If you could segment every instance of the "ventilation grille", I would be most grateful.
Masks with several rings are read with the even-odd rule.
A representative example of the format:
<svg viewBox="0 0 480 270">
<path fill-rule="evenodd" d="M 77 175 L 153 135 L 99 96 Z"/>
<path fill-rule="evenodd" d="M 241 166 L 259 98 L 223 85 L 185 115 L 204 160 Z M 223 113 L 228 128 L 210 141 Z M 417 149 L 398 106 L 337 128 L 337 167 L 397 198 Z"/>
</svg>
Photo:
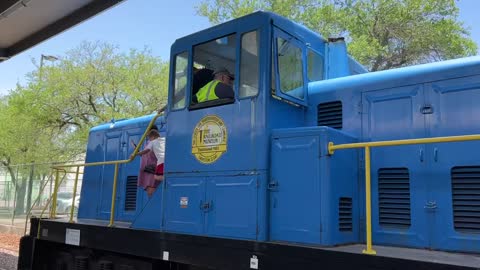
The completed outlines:
<svg viewBox="0 0 480 270">
<path fill-rule="evenodd" d="M 136 210 L 137 184 L 137 176 L 129 176 L 128 175 L 126 184 L 125 201 L 125 211 L 134 211 Z"/>
<path fill-rule="evenodd" d="M 455 167 L 451 169 L 452 187 L 453 210 L 454 224 L 455 230 L 472 233 L 480 233 L 480 166 L 466 166 L 464 167 Z"/>
<path fill-rule="evenodd" d="M 339 230 L 342 231 L 352 231 L 352 198 L 345 197 L 341 197 L 339 203 Z"/>
<path fill-rule="evenodd" d="M 120 270 L 135 270 L 135 267 L 128 265 L 123 265 L 123 264 L 117 269 Z"/>
<path fill-rule="evenodd" d="M 99 261 L 97 268 L 97 270 L 113 270 L 113 263 L 110 261 Z"/>
<path fill-rule="evenodd" d="M 405 228 L 411 225 L 410 187 L 409 172 L 407 168 L 381 168 L 378 172 L 378 183 L 379 205 L 379 217 L 380 225 L 394 227 Z"/>
<path fill-rule="evenodd" d="M 331 127 L 337 129 L 342 129 L 342 105 L 341 101 L 333 101 L 335 102 L 322 103 L 317 106 L 317 126 L 326 126 Z"/>
<path fill-rule="evenodd" d="M 74 270 L 88 270 L 88 265 L 89 261 L 88 257 L 82 256 L 76 256 L 74 260 Z"/>
</svg>

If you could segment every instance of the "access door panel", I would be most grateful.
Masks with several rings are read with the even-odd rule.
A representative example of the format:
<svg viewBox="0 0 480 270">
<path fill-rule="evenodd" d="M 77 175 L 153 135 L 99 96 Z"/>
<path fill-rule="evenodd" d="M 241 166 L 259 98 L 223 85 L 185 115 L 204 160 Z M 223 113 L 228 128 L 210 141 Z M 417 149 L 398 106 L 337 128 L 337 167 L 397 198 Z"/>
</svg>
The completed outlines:
<svg viewBox="0 0 480 270">
<path fill-rule="evenodd" d="M 118 215 L 118 219 L 124 221 L 132 221 L 138 210 L 143 208 L 143 197 L 147 193 L 137 187 L 140 164 L 140 158 L 136 158 L 131 162 L 120 165 L 121 173 L 119 176 L 119 188 L 118 192 L 121 198 L 120 203 L 118 206 L 119 211 Z M 128 130 L 124 132 L 124 136 L 122 140 L 122 149 L 123 151 L 121 159 L 128 159 L 131 153 L 133 153 L 135 146 L 139 141 L 143 133 L 144 129 L 136 129 L 134 130 Z"/>
<path fill-rule="evenodd" d="M 100 197 L 100 206 L 98 210 L 100 218 L 109 218 L 110 216 L 111 205 L 113 185 L 114 173 L 114 165 L 103 165 L 103 177 L 99 181 L 101 184 L 100 188 L 101 192 Z M 112 132 L 106 134 L 105 141 L 105 161 L 114 161 L 120 159 L 121 147 L 121 132 Z"/>
<path fill-rule="evenodd" d="M 169 177 L 166 181 L 165 200 L 166 204 L 165 209 L 165 228 L 167 231 L 184 233 L 203 234 L 204 230 L 204 222 L 205 212 L 202 210 L 205 205 L 205 178 L 173 177 Z"/>
<path fill-rule="evenodd" d="M 256 239 L 257 213 L 258 202 L 257 185 L 257 175 L 249 176 L 223 176 L 209 177 L 207 187 L 207 200 L 202 210 L 207 213 L 207 234 L 213 236 L 224 236 L 249 239 Z"/>
<path fill-rule="evenodd" d="M 274 138 L 272 142 L 271 167 L 271 178 L 268 184 L 270 199 L 270 239 L 274 241 L 287 241 L 309 243 L 320 243 L 320 206 L 321 208 L 319 169 L 320 171 L 320 158 L 319 138 L 315 136 L 303 136 L 305 137 L 278 138 Z"/>
<path fill-rule="evenodd" d="M 432 248 L 480 252 L 480 156 L 478 152 L 480 141 L 471 141 L 469 142 L 441 143 L 428 145 L 427 149 L 432 166 L 431 173 L 429 178 L 430 189 L 432 193 L 429 199 L 431 206 L 429 210 L 434 217 L 432 224 L 433 235 Z M 427 86 L 429 104 L 433 109 L 433 113 L 426 115 L 429 135 L 433 137 L 476 134 L 480 134 L 480 124 L 478 120 L 480 115 L 480 76 L 462 78 L 432 83 Z"/>
<path fill-rule="evenodd" d="M 372 222 L 373 238 L 375 243 L 397 245 L 424 247 L 428 246 L 427 218 L 423 210 L 423 201 L 426 195 L 426 185 L 422 173 L 426 166 L 425 151 L 425 145 L 408 145 L 404 146 L 395 146 L 377 147 L 371 149 L 372 204 Z M 363 141 L 379 141 L 405 139 L 425 137 L 425 122 L 420 110 L 424 100 L 423 86 L 404 87 L 387 90 L 367 92 L 362 94 L 363 109 L 364 113 L 362 118 L 363 134 Z M 365 199 L 365 184 L 363 175 L 360 185 L 362 192 L 361 198 Z M 361 207 L 362 216 L 365 216 L 365 207 Z M 361 205 L 365 205 L 364 201 Z"/>
</svg>

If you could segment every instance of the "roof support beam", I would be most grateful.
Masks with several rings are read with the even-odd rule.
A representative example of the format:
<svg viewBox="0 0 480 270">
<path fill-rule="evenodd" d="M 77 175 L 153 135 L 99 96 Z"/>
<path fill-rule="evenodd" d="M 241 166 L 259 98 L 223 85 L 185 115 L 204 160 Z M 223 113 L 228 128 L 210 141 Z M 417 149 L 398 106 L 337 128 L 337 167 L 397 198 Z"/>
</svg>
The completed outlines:
<svg viewBox="0 0 480 270">
<path fill-rule="evenodd" d="M 0 1 L 0 14 L 1 14 L 8 9 L 18 2 L 22 2 L 19 0 L 4 0 Z"/>
<path fill-rule="evenodd" d="M 0 62 L 7 60 L 9 58 L 8 49 L 2 48 L 0 48 Z"/>
</svg>

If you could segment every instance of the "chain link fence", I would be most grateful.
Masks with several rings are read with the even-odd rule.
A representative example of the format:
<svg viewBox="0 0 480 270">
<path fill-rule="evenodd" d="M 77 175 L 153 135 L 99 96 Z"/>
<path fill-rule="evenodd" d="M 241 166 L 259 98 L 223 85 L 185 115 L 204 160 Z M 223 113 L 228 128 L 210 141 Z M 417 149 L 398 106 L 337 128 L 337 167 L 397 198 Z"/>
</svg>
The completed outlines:
<svg viewBox="0 0 480 270">
<path fill-rule="evenodd" d="M 49 200 L 54 191 L 55 185 L 55 176 L 51 167 L 60 163 L 50 163 L 38 164 L 33 163 L 31 164 L 25 164 L 6 166 L 0 166 L 0 225 L 11 225 L 21 227 L 25 226 L 25 221 L 31 208 L 31 215 L 40 216 L 43 210 L 46 209 L 43 216 L 48 216 L 51 210 Z M 62 183 L 59 187 L 57 199 L 57 215 L 61 217 L 69 217 L 72 206 L 72 202 L 75 178 L 75 171 L 60 172 L 59 179 Z M 74 215 L 76 215 L 79 200 L 83 174 L 80 172 L 79 177 L 74 209 Z"/>
</svg>

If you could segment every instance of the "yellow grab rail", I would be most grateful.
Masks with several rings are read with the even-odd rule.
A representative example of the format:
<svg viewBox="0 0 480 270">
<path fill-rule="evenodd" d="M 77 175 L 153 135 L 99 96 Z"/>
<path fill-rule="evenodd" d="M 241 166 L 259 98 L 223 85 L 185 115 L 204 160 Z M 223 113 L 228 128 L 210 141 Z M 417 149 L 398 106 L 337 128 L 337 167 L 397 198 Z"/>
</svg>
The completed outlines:
<svg viewBox="0 0 480 270">
<path fill-rule="evenodd" d="M 69 222 L 72 223 L 73 223 L 73 217 L 75 205 L 75 201 L 76 197 L 77 187 L 79 176 L 79 174 L 80 166 L 77 166 L 75 177 L 74 187 L 72 201 L 72 205 L 70 211 L 70 218 Z"/>
<path fill-rule="evenodd" d="M 48 198 L 47 202 L 42 210 L 41 215 L 40 213 L 39 224 L 37 231 L 37 238 L 41 237 L 40 236 L 40 223 L 44 215 L 52 200 L 53 196 L 53 194 Z M 65 170 L 65 173 L 61 180 L 59 181 L 59 185 L 61 185 L 63 181 L 66 177 L 67 174 Z M 58 169 L 55 169 L 56 173 L 56 176 L 58 176 Z"/>
<path fill-rule="evenodd" d="M 55 176 L 54 191 L 52 195 L 53 197 L 51 210 L 50 208 L 50 216 L 51 218 L 55 218 L 56 214 L 57 200 L 57 196 L 59 185 L 59 174 L 62 169 L 56 169 L 55 172 Z M 66 176 L 66 172 L 64 169 L 65 174 Z"/>
<path fill-rule="evenodd" d="M 376 253 L 372 246 L 372 233 L 371 210 L 371 175 L 370 148 L 373 147 L 394 146 L 407 145 L 420 144 L 437 143 L 456 142 L 480 140 L 480 134 L 473 135 L 451 136 L 413 139 L 397 140 L 382 141 L 370 142 L 352 143 L 335 145 L 332 141 L 328 143 L 328 151 L 331 156 L 337 150 L 359 148 L 365 148 L 365 165 L 366 205 L 366 239 L 367 237 L 366 249 L 362 251 L 365 254 L 375 255 Z"/>
<path fill-rule="evenodd" d="M 452 136 L 440 137 L 424 138 L 414 139 L 396 140 L 382 141 L 370 142 L 354 143 L 334 145 L 331 141 L 328 146 L 329 154 L 333 155 L 335 150 L 357 148 L 363 148 L 367 146 L 373 147 L 390 146 L 408 145 L 415 144 L 437 143 L 452 142 L 458 142 L 465 141 L 480 140 L 480 135 L 463 135 L 459 136 Z"/>
<path fill-rule="evenodd" d="M 113 226 L 114 220 L 115 206 L 117 185 L 118 169 L 118 164 L 115 164 L 114 176 L 112 193 L 111 204 L 111 212 L 109 224 L 110 227 Z"/>
</svg>

